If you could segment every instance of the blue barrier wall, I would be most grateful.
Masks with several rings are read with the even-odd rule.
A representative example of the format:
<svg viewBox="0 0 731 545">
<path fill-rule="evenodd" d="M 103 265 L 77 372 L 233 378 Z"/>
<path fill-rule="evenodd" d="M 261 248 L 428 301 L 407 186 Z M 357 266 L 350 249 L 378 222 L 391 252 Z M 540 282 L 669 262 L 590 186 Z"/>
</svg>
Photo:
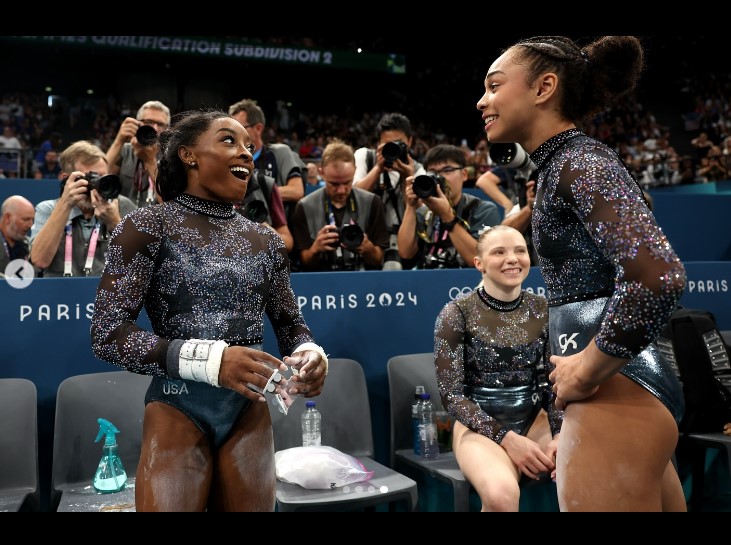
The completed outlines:
<svg viewBox="0 0 731 545">
<path fill-rule="evenodd" d="M 474 270 L 446 270 L 438 271 L 303 273 L 293 275 L 292 283 L 304 315 L 316 338 L 331 356 L 356 359 L 364 366 L 369 389 L 377 460 L 387 464 L 389 436 L 387 362 L 390 357 L 401 354 L 432 351 L 434 321 L 444 304 L 475 286 L 480 278 Z M 5 282 L 0 282 L 0 313 L 3 351 L 0 360 L 0 376 L 26 378 L 37 384 L 39 401 L 39 459 L 44 486 L 49 487 L 56 391 L 62 380 L 73 375 L 114 370 L 118 368 L 94 358 L 90 348 L 89 327 L 98 279 L 37 279 L 28 289 L 15 290 Z M 689 281 L 688 288 L 681 301 L 685 306 L 710 310 L 714 313 L 722 329 L 731 329 L 731 261 L 686 263 Z M 530 290 L 543 294 L 544 285 L 538 269 L 533 269 L 525 285 Z M 271 328 L 267 322 L 264 350 L 279 354 Z M 144 327 L 150 327 L 144 314 L 138 322 Z M 88 415 L 95 419 L 104 415 Z"/>
<path fill-rule="evenodd" d="M 722 261 L 731 260 L 731 181 L 725 181 L 705 184 L 669 187 L 650 191 L 654 201 L 656 218 L 676 251 L 682 260 L 687 262 L 700 261 Z M 51 180 L 28 180 L 0 179 L 0 203 L 10 195 L 21 194 L 35 204 L 43 200 L 56 198 L 59 193 L 59 182 Z M 465 191 L 490 201 L 483 192 L 473 188 Z"/>
</svg>

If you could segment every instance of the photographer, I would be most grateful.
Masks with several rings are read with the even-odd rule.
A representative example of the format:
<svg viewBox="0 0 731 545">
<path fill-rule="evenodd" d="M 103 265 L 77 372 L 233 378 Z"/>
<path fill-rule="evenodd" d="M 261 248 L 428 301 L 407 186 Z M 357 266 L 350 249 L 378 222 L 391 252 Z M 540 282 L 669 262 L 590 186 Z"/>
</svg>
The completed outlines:
<svg viewBox="0 0 731 545">
<path fill-rule="evenodd" d="M 514 228 L 524 235 L 530 259 L 531 267 L 538 266 L 538 259 L 533 242 L 532 229 L 532 214 L 536 198 L 536 191 L 535 191 L 537 171 L 533 171 L 524 185 L 524 191 L 518 203 L 511 209 L 507 211 L 501 224 L 507 226 Z"/>
<path fill-rule="evenodd" d="M 320 171 L 325 183 L 324 187 L 315 191 L 298 202 L 291 225 L 296 249 L 299 253 L 302 271 L 378 270 L 382 268 L 384 251 L 389 246 L 389 239 L 382 202 L 373 194 L 352 186 L 355 169 L 355 160 L 352 147 L 335 139 L 325 148 L 320 165 Z"/>
<path fill-rule="evenodd" d="M 700 159 L 700 165 L 696 172 L 697 176 L 703 183 L 715 181 L 728 180 L 729 174 L 724 162 L 721 148 L 715 145 L 710 147 L 707 156 Z"/>
<path fill-rule="evenodd" d="M 234 204 L 234 208 L 245 217 L 253 222 L 261 224 L 272 229 L 280 235 L 288 253 L 292 252 L 294 245 L 293 237 L 289 229 L 282 198 L 275 180 L 271 177 L 266 175 L 259 170 L 255 170 L 254 174 L 249 180 L 245 197 L 243 201 Z"/>
<path fill-rule="evenodd" d="M 100 276 L 104 268 L 109 237 L 124 216 L 138 207 L 131 200 L 119 194 L 121 185 L 117 176 L 107 177 L 108 171 L 105 153 L 96 146 L 86 141 L 80 141 L 73 144 L 61 153 L 60 160 L 63 172 L 60 198 L 41 202 L 36 207 L 35 222 L 31 230 L 30 247 L 30 260 L 44 277 L 85 276 Z M 68 262 L 65 257 L 70 252 L 73 258 Z"/>
<path fill-rule="evenodd" d="M 383 203 L 386 222 L 390 234 L 389 247 L 385 260 L 391 264 L 384 267 L 392 270 L 401 269 L 398 248 L 397 235 L 404 213 L 404 186 L 406 178 L 426 174 L 423 166 L 412 158 L 410 151 L 413 144 L 413 135 L 410 121 L 405 115 L 398 113 L 388 113 L 381 118 L 376 128 L 378 144 L 376 149 L 360 148 L 355 153 L 355 162 L 356 166 L 354 186 L 376 194 Z"/>
<path fill-rule="evenodd" d="M 171 114 L 169 108 L 160 101 L 149 101 L 142 105 L 138 111 L 136 118 L 129 117 L 124 120 L 114 141 L 106 153 L 109 174 L 118 174 L 122 187 L 122 195 L 128 197 L 139 207 L 145 207 L 156 203 L 154 182 L 157 174 L 157 156 L 159 149 L 157 136 L 170 126 Z"/>
<path fill-rule="evenodd" d="M 405 188 L 405 209 L 403 221 L 398 232 L 398 242 L 399 252 L 404 268 L 433 269 L 474 267 L 474 261 L 477 251 L 477 240 L 481 229 L 494 226 L 500 223 L 501 215 L 495 204 L 462 192 L 463 185 L 467 177 L 466 158 L 462 149 L 453 145 L 442 144 L 432 148 L 425 154 L 424 165 L 430 175 L 408 178 Z M 431 177 L 433 186 L 431 194 L 427 196 L 427 182 Z"/>
</svg>

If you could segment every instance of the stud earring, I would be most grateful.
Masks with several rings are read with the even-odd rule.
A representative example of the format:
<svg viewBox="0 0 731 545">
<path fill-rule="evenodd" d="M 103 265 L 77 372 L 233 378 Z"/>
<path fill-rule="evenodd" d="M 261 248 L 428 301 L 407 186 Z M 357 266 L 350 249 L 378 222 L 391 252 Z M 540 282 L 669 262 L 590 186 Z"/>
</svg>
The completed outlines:
<svg viewBox="0 0 731 545">
<path fill-rule="evenodd" d="M 194 162 L 190 162 L 189 164 L 191 167 L 195 167 L 196 165 L 196 163 Z"/>
</svg>

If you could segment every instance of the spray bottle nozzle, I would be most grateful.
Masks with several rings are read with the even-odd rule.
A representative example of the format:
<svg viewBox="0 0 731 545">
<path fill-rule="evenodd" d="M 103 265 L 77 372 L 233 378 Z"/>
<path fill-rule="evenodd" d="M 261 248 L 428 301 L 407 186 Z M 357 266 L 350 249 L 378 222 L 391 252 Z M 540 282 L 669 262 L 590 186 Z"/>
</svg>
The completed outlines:
<svg viewBox="0 0 731 545">
<path fill-rule="evenodd" d="M 121 432 L 110 422 L 102 418 L 99 418 L 98 421 L 100 428 L 97 436 L 95 442 L 99 442 L 103 436 L 106 436 L 105 445 L 111 446 L 112 445 L 116 445 L 116 434 Z"/>
</svg>

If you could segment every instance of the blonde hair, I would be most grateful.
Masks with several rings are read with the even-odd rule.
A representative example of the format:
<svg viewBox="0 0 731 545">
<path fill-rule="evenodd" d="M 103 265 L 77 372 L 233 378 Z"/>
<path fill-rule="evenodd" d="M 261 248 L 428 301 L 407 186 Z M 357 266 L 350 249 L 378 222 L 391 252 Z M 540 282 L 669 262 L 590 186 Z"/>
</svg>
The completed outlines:
<svg viewBox="0 0 731 545">
<path fill-rule="evenodd" d="M 514 232 L 519 234 L 525 238 L 523 234 L 515 228 L 505 225 L 497 225 L 495 226 L 488 226 L 482 229 L 478 232 L 477 253 L 478 256 L 482 255 L 487 249 L 487 239 L 492 233 L 499 232 Z"/>
<path fill-rule="evenodd" d="M 322 168 L 331 163 L 338 161 L 346 163 L 355 163 L 354 151 L 352 147 L 339 139 L 333 139 L 325 148 L 322 154 L 320 166 Z"/>
<path fill-rule="evenodd" d="M 89 166 L 94 164 L 101 160 L 107 163 L 107 159 L 105 154 L 99 147 L 88 141 L 77 141 L 65 149 L 60 155 L 59 160 L 62 171 L 67 174 L 74 172 L 77 164 L 84 166 Z"/>
</svg>

